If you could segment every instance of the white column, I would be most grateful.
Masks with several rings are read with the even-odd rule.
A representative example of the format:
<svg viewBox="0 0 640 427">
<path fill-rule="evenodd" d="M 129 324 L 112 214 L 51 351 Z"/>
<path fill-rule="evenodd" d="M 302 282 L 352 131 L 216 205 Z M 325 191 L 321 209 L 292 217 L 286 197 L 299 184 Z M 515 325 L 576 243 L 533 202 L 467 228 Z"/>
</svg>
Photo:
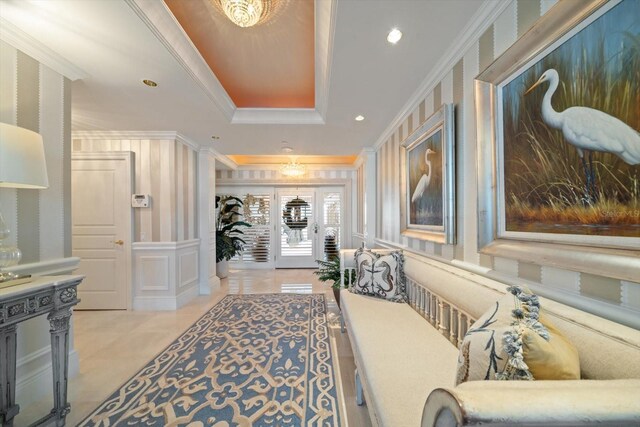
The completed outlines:
<svg viewBox="0 0 640 427">
<path fill-rule="evenodd" d="M 372 148 L 365 148 L 362 154 L 364 157 L 364 168 L 365 214 L 366 222 L 364 231 L 364 235 L 366 246 L 370 248 L 375 248 L 376 226 L 376 222 L 377 190 L 376 185 L 377 181 L 376 160 L 376 151 Z"/>
<path fill-rule="evenodd" d="M 198 231 L 200 240 L 199 261 L 199 291 L 200 295 L 208 295 L 219 288 L 220 282 L 215 273 L 215 256 L 212 260 L 211 252 L 215 253 L 215 232 L 212 232 L 215 226 L 214 222 L 215 218 L 215 158 L 209 149 L 201 149 L 198 154 L 198 158 L 197 207 L 199 212 L 198 219 Z"/>
</svg>

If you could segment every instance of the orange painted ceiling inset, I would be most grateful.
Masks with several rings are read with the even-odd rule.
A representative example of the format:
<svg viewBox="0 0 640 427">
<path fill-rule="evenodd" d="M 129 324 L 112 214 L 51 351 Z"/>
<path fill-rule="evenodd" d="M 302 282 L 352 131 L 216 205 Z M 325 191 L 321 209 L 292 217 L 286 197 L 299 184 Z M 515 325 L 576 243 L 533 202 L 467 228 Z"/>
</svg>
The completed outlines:
<svg viewBox="0 0 640 427">
<path fill-rule="evenodd" d="M 279 8 L 270 19 L 249 28 L 235 26 L 213 2 L 218 0 L 164 0 L 169 8 L 238 108 L 315 108 L 314 0 L 280 0 Z"/>
<path fill-rule="evenodd" d="M 237 165 L 268 165 L 289 163 L 293 158 L 299 163 L 307 165 L 352 165 L 356 160 L 358 156 L 313 156 L 305 155 L 301 156 L 281 155 L 228 155 Z"/>
</svg>

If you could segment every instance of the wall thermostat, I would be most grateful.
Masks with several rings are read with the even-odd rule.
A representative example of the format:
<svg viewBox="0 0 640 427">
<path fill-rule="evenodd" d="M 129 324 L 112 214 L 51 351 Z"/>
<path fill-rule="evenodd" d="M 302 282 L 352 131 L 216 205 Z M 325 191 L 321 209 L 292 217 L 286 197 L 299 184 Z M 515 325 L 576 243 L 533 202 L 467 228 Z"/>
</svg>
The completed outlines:
<svg viewBox="0 0 640 427">
<path fill-rule="evenodd" d="M 144 208 L 149 207 L 150 203 L 150 196 L 147 194 L 133 194 L 132 197 L 132 207 L 135 208 Z"/>
</svg>

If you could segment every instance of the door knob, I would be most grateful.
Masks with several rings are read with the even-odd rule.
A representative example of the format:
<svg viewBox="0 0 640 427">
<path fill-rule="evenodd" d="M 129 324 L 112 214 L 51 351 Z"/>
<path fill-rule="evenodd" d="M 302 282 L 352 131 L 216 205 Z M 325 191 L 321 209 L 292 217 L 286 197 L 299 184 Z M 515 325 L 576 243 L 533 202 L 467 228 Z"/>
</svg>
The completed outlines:
<svg viewBox="0 0 640 427">
<path fill-rule="evenodd" d="M 121 245 L 121 247 L 124 243 L 124 241 L 122 240 L 117 240 L 114 243 L 117 245 Z"/>
</svg>

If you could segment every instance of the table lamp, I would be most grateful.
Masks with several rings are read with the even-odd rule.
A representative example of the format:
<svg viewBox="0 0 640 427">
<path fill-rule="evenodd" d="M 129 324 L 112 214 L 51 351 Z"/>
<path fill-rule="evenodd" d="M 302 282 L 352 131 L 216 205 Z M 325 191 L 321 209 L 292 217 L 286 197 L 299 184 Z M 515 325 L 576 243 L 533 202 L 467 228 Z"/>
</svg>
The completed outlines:
<svg viewBox="0 0 640 427">
<path fill-rule="evenodd" d="M 45 158 L 43 142 L 41 135 L 35 132 L 16 126 L 0 122 L 0 187 L 24 189 L 43 189 L 49 187 Z M 10 236 L 10 231 L 2 216 L 0 206 L 0 283 L 17 279 L 21 277 L 14 273 L 2 270 L 17 264 L 22 256 L 19 249 L 4 242 Z"/>
</svg>

